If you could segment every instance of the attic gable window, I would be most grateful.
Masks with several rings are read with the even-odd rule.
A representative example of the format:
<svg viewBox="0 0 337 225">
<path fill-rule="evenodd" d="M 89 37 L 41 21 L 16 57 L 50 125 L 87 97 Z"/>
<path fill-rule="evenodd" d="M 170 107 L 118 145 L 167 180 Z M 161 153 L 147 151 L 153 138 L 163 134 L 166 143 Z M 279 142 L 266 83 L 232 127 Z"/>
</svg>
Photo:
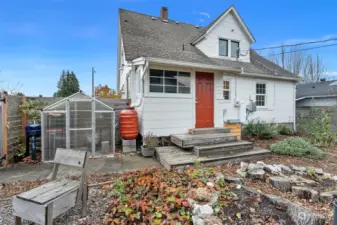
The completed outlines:
<svg viewBox="0 0 337 225">
<path fill-rule="evenodd" d="M 239 57 L 238 56 L 239 42 L 235 41 L 231 41 L 231 57 L 235 58 Z"/>
<path fill-rule="evenodd" d="M 151 69 L 150 72 L 150 78 L 149 91 L 152 93 L 161 93 L 182 94 L 190 94 L 190 85 L 191 81 L 190 74 L 189 72 L 171 71 L 167 70 L 161 70 Z"/>
<path fill-rule="evenodd" d="M 228 56 L 228 40 L 224 39 L 219 39 L 219 55 L 222 56 Z"/>
</svg>

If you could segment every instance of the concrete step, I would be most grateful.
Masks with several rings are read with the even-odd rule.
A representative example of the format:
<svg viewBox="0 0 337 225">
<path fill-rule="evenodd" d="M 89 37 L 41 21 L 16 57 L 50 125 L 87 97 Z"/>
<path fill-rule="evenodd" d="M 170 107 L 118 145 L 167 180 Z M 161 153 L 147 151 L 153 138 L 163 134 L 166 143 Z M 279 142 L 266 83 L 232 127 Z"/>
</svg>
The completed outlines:
<svg viewBox="0 0 337 225">
<path fill-rule="evenodd" d="M 187 134 L 175 135 L 171 135 L 171 142 L 182 148 L 191 148 L 195 146 L 196 145 L 202 145 L 219 143 L 223 143 L 232 142 L 237 140 L 236 136 L 228 133 L 216 133 L 212 134 Z"/>
<path fill-rule="evenodd" d="M 253 143 L 245 141 L 237 141 L 235 142 L 223 143 L 207 145 L 202 145 L 194 146 L 193 150 L 195 155 L 199 156 L 220 155 L 229 155 L 248 151 L 253 149 Z"/>
<path fill-rule="evenodd" d="M 199 157 L 193 154 L 193 152 L 184 150 L 176 146 L 167 146 L 163 147 L 157 147 L 156 150 L 155 156 L 164 167 L 168 169 L 182 169 L 189 165 L 193 165 L 197 159 L 202 165 L 207 166 L 211 166 L 237 162 L 246 161 L 261 160 L 270 157 L 271 155 L 270 151 L 268 150 L 257 147 L 253 147 L 255 149 L 244 152 L 225 156 L 221 155 L 213 155 L 205 157 L 206 156 Z"/>
<path fill-rule="evenodd" d="M 222 133 L 229 133 L 230 131 L 230 129 L 228 128 L 194 128 L 196 129 L 191 129 L 189 130 L 189 134 L 205 134 Z"/>
</svg>

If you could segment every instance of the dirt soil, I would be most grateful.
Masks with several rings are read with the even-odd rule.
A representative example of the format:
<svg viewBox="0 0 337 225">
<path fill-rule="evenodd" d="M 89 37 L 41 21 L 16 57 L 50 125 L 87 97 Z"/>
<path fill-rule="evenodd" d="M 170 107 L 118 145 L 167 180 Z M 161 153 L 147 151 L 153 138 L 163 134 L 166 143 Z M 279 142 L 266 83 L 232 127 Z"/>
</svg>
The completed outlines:
<svg viewBox="0 0 337 225">
<path fill-rule="evenodd" d="M 294 224 L 294 223 L 286 212 L 278 208 L 268 200 L 264 198 L 260 198 L 256 196 L 241 188 L 235 191 L 236 196 L 237 195 L 239 200 L 228 206 L 224 208 L 224 213 L 228 215 L 228 224 L 246 225 L 257 224 L 282 225 L 289 224 Z M 229 215 L 235 215 L 234 217 L 230 217 Z"/>
</svg>

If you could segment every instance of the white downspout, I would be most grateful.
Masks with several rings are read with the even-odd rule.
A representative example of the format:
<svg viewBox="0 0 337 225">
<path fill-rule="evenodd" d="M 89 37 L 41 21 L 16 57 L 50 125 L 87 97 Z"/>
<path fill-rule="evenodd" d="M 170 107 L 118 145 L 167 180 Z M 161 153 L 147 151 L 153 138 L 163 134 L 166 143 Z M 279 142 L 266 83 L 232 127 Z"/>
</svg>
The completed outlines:
<svg viewBox="0 0 337 225">
<path fill-rule="evenodd" d="M 131 103 L 131 107 L 135 107 L 133 108 L 139 107 L 141 106 L 143 99 L 144 92 L 144 88 L 143 88 L 141 88 L 140 94 L 140 98 L 138 99 L 136 103 L 132 104 Z M 143 87 L 144 85 L 144 81 L 145 75 L 148 69 L 149 64 L 147 60 L 147 62 L 145 64 L 143 72 L 141 76 L 141 80 L 143 85 L 141 86 Z"/>
</svg>

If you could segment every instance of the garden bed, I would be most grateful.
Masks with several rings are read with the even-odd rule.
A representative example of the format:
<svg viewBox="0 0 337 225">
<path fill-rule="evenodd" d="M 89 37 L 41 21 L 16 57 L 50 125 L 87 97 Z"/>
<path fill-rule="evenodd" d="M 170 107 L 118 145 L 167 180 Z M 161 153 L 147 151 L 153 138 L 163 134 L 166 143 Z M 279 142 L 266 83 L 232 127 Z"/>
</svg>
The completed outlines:
<svg viewBox="0 0 337 225">
<path fill-rule="evenodd" d="M 196 165 L 197 169 L 193 168 L 188 168 L 182 171 L 170 171 L 154 168 L 120 174 L 93 174 L 89 176 L 89 183 L 103 182 L 108 180 L 113 181 L 97 187 L 91 187 L 89 191 L 88 214 L 86 218 L 80 218 L 80 208 L 76 207 L 54 220 L 56 224 L 182 224 L 198 224 L 202 219 L 205 224 L 213 224 L 220 221 L 224 224 L 294 224 L 292 218 L 287 210 L 281 208 L 264 196 L 248 190 L 239 184 L 224 182 L 224 175 L 233 174 L 231 169 L 228 173 L 221 174 L 216 172 L 224 167 L 198 169 L 200 165 Z M 31 182 L 19 182 L 7 184 L 0 189 L 0 198 L 8 197 L 40 185 L 46 182 L 46 180 Z M 0 224 L 10 224 L 14 221 L 11 212 L 11 199 L 1 200 L 0 215 Z M 268 193 L 268 184 L 261 184 L 247 180 L 246 183 L 250 186 L 262 189 Z M 226 168 L 233 168 L 238 166 L 233 165 Z M 276 189 L 273 193 L 278 193 Z M 286 196 L 280 193 L 281 196 Z"/>
</svg>

